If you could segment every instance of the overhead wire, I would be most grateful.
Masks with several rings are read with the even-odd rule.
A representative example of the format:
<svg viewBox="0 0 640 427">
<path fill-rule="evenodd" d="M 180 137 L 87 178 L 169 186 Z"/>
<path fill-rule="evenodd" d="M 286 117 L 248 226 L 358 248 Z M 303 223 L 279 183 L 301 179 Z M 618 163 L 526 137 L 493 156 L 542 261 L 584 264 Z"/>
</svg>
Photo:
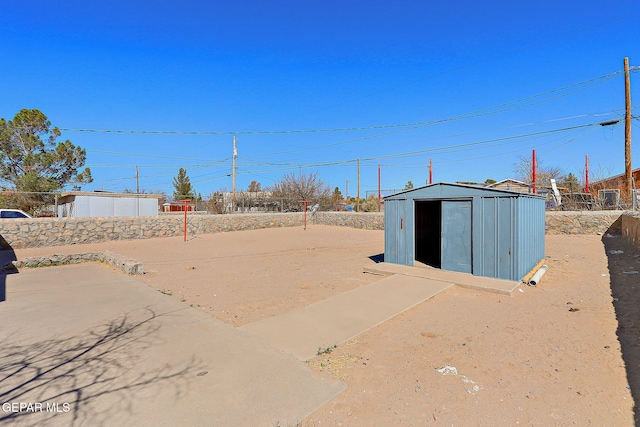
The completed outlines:
<svg viewBox="0 0 640 427">
<path fill-rule="evenodd" d="M 78 129 L 63 127 L 58 127 L 59 130 L 67 132 L 100 133 L 140 134 L 161 135 L 267 135 L 301 133 L 326 133 L 360 131 L 397 128 L 404 127 L 421 127 L 451 121 L 478 117 L 510 111 L 554 100 L 588 89 L 604 82 L 624 72 L 619 70 L 614 72 L 560 88 L 494 106 L 459 115 L 441 119 L 409 123 L 355 127 L 349 127 L 318 129 L 306 129 L 247 131 L 249 130 L 223 131 L 169 131 L 147 130 L 103 129 Z M 590 83 L 594 83 L 585 88 L 544 100 L 507 109 L 503 108 L 513 105 Z"/>
</svg>

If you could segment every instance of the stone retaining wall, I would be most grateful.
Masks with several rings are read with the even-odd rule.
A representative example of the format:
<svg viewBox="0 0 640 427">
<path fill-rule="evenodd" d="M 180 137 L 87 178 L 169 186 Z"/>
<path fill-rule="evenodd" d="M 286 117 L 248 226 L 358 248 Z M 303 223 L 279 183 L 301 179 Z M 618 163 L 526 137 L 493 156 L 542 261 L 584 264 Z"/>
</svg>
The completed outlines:
<svg viewBox="0 0 640 427">
<path fill-rule="evenodd" d="M 594 235 L 603 234 L 607 232 L 612 233 L 619 232 L 620 223 L 619 219 L 625 211 L 548 211 L 546 214 L 546 234 L 581 234 Z"/>
<path fill-rule="evenodd" d="M 111 240 L 179 236 L 183 234 L 183 215 L 163 215 L 151 217 L 52 218 L 0 220 L 0 246 L 11 247 L 15 249 L 99 242 Z M 188 217 L 187 233 L 191 236 L 201 234 L 267 228 L 303 226 L 303 213 L 256 213 L 252 214 L 209 215 L 194 215 Z M 602 234 L 606 232 L 620 232 L 622 211 L 605 211 L 595 212 L 546 212 L 546 234 Z M 377 230 L 384 230 L 384 213 L 332 212 L 317 212 L 307 214 L 307 221 L 309 225 L 317 224 Z M 628 235 L 639 236 L 635 220 L 627 220 Z M 640 241 L 640 237 L 636 237 L 636 241 Z"/>
<path fill-rule="evenodd" d="M 142 263 L 110 252 L 85 252 L 73 254 L 56 254 L 38 257 L 28 257 L 11 262 L 14 268 L 31 268 L 70 264 L 74 264 L 86 262 L 96 261 L 105 263 L 127 274 L 131 275 L 144 274 Z M 7 268 L 7 265 L 2 268 Z"/>
<path fill-rule="evenodd" d="M 621 218 L 621 232 L 622 236 L 630 242 L 634 244 L 638 248 L 640 248 L 640 212 L 626 212 Z"/>
<path fill-rule="evenodd" d="M 113 240 L 179 236 L 184 234 L 184 216 L 154 216 L 152 217 L 109 217 L 87 218 L 49 218 L 0 220 L 0 245 L 14 248 L 43 247 L 98 242 Z M 199 215 L 189 216 L 187 223 L 187 235 L 193 235 L 220 232 L 279 227 L 302 226 L 302 213 L 267 214 Z"/>
<path fill-rule="evenodd" d="M 375 230 L 384 230 L 384 213 L 368 213 L 346 212 L 317 212 L 311 215 L 308 219 L 311 218 L 311 223 L 333 226 L 339 226 Z"/>
</svg>

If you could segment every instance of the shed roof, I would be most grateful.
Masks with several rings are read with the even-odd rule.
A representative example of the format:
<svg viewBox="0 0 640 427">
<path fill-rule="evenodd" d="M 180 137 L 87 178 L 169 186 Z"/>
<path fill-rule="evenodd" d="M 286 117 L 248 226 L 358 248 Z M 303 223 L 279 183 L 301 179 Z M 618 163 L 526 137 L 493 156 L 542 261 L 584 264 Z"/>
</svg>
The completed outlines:
<svg viewBox="0 0 640 427">
<path fill-rule="evenodd" d="M 525 186 L 528 186 L 528 184 L 522 181 L 510 178 L 509 178 L 498 181 L 494 183 L 486 185 L 486 187 L 490 188 L 501 184 L 508 183 L 512 183 Z"/>
<path fill-rule="evenodd" d="M 129 198 L 133 197 L 140 198 L 153 198 L 158 199 L 162 197 L 161 195 L 153 194 L 127 193 L 119 193 L 99 191 L 92 192 L 84 191 L 69 191 L 71 192 L 61 193 L 60 198 L 72 196 L 83 196 L 100 197 L 123 198 Z"/>
<path fill-rule="evenodd" d="M 493 188 L 489 188 L 482 186 L 460 184 L 442 183 L 435 183 L 429 185 L 404 191 L 388 196 L 383 199 L 387 200 L 413 198 L 418 198 L 422 197 L 429 198 L 450 198 L 480 196 L 507 197 L 524 197 L 543 198 L 543 196 L 510 190 Z"/>
</svg>

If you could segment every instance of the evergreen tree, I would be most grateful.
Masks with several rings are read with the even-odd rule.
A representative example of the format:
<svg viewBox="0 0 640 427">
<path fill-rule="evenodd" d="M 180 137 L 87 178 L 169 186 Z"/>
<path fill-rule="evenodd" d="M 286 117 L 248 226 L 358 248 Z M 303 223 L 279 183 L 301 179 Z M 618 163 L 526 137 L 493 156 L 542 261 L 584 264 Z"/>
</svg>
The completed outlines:
<svg viewBox="0 0 640 427">
<path fill-rule="evenodd" d="M 192 200 L 195 198 L 194 191 L 189 178 L 185 169 L 181 168 L 179 170 L 178 176 L 174 178 L 173 183 L 174 188 L 173 197 L 175 201 L 184 200 Z"/>
<path fill-rule="evenodd" d="M 67 140 L 63 142 L 57 140 L 62 135 L 58 127 L 53 127 L 47 117 L 38 109 L 22 109 L 10 121 L 0 118 L 0 180 L 10 184 L 9 188 L 0 185 L 0 189 L 27 193 L 22 200 L 14 200 L 6 204 L 30 211 L 44 204 L 52 203 L 52 197 L 41 193 L 58 191 L 68 185 L 84 183 L 90 183 L 92 179 L 90 169 L 79 170 L 85 165 L 86 151 Z"/>
</svg>

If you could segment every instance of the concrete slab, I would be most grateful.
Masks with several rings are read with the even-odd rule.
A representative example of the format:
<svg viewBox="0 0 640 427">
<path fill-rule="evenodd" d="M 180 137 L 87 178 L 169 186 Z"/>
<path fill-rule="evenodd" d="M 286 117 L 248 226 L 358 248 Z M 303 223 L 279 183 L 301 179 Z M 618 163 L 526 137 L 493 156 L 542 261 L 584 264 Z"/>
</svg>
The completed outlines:
<svg viewBox="0 0 640 427">
<path fill-rule="evenodd" d="M 365 266 L 363 270 L 364 272 L 378 275 L 389 276 L 397 274 L 423 278 L 451 283 L 461 287 L 488 292 L 508 295 L 512 295 L 520 286 L 521 282 L 471 275 L 471 274 L 447 271 L 430 267 L 414 266 L 407 266 L 383 262 L 370 266 Z"/>
<path fill-rule="evenodd" d="M 7 297 L 0 309 L 0 424 L 63 426 L 88 425 L 117 425 L 160 426 L 164 425 L 257 426 L 294 425 L 345 389 L 345 384 L 320 377 L 301 362 L 243 331 L 236 329 L 154 290 L 132 278 L 95 264 L 29 269 L 7 277 Z"/>
<path fill-rule="evenodd" d="M 450 283 L 405 275 L 395 275 L 326 299 L 296 310 L 247 325 L 241 328 L 249 333 L 260 337 L 272 345 L 302 360 L 308 360 L 316 355 L 319 349 L 324 349 L 342 343 L 375 326 L 433 297 L 454 285 Z"/>
</svg>

